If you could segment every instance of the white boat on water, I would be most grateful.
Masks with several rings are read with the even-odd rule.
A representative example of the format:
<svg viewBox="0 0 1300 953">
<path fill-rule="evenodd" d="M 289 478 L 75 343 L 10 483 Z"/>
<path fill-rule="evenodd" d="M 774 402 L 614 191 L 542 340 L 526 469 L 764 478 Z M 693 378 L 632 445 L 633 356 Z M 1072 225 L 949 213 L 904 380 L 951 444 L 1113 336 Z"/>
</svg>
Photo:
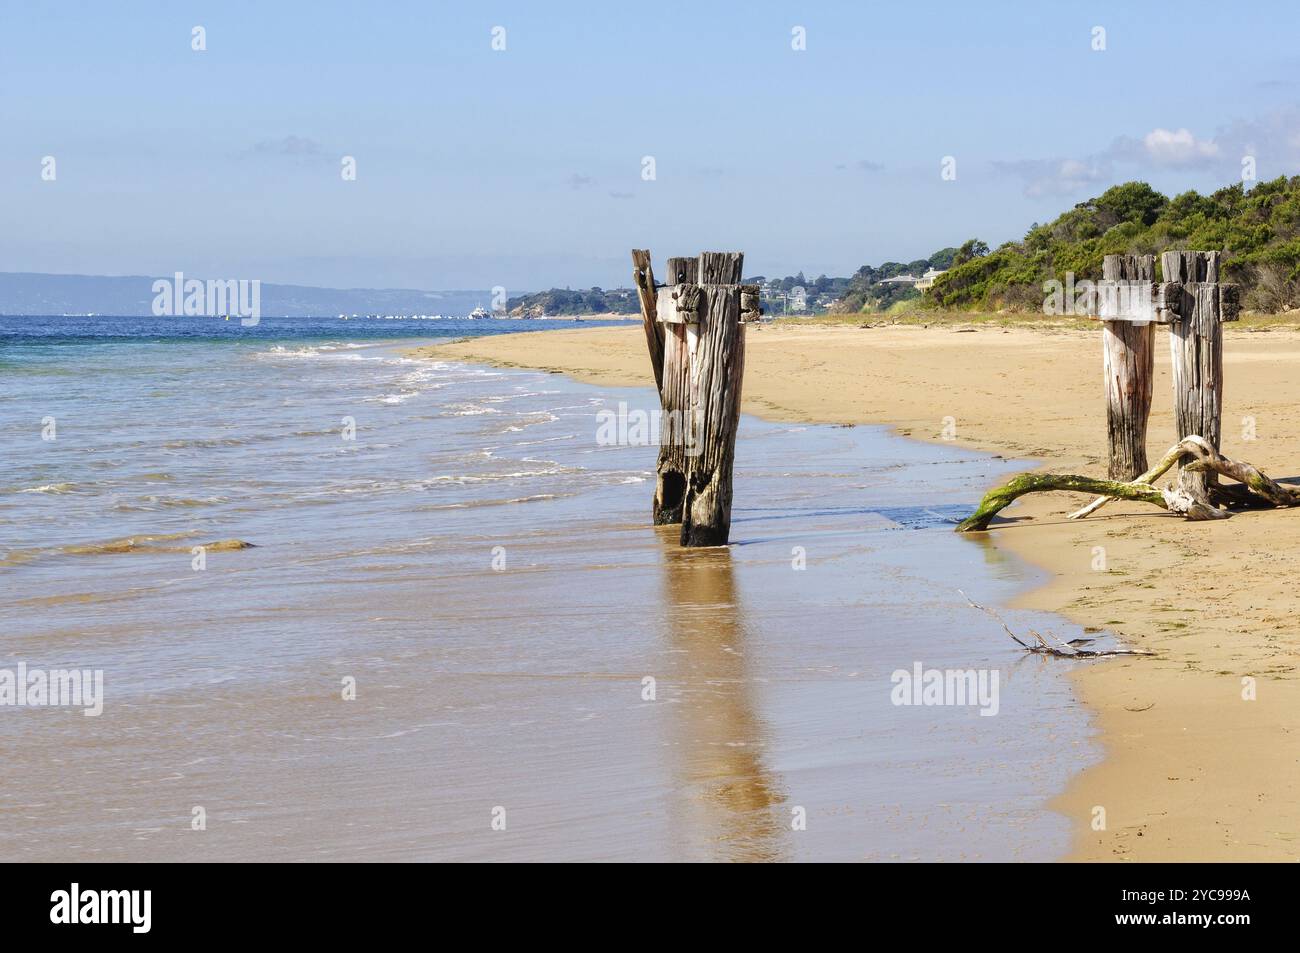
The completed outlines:
<svg viewBox="0 0 1300 953">
<path fill-rule="evenodd" d="M 491 313 L 481 306 L 478 306 L 467 316 L 471 319 L 483 319 L 491 317 Z"/>
</svg>

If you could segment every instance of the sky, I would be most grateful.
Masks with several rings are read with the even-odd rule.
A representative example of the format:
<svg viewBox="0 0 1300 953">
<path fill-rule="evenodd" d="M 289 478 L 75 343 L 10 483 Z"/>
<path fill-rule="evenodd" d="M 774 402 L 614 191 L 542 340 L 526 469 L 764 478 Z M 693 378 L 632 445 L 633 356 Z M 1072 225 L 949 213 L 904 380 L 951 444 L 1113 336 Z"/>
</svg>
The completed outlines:
<svg viewBox="0 0 1300 953">
<path fill-rule="evenodd" d="M 510 294 L 547 287 L 628 286 L 631 247 L 650 247 L 656 260 L 708 250 L 744 250 L 747 275 L 849 275 L 864 263 L 911 260 L 976 236 L 995 247 L 1118 182 L 1141 178 L 1167 194 L 1240 182 L 1247 155 L 1261 180 L 1300 172 L 1300 3 L 1147 2 L 791 2 L 329 2 L 0 2 L 0 271 L 205 276 L 340 287 L 506 288 Z M 345 156 L 355 160 L 355 178 L 344 178 Z"/>
</svg>

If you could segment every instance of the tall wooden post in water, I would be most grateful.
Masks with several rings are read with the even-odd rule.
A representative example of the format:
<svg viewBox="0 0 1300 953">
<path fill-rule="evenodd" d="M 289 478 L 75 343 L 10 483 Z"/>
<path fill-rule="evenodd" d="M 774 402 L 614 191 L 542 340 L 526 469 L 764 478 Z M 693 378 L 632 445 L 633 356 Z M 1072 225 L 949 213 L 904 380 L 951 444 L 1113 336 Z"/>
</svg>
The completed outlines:
<svg viewBox="0 0 1300 953">
<path fill-rule="evenodd" d="M 1177 436 L 1200 435 L 1218 451 L 1220 445 L 1223 384 L 1223 353 L 1222 322 L 1236 320 L 1239 313 L 1239 298 L 1237 285 L 1220 283 L 1220 252 L 1173 251 L 1162 254 L 1163 283 L 1161 290 L 1162 304 L 1177 316 L 1171 326 L 1171 352 Z M 1209 502 L 1210 492 L 1217 484 L 1217 475 L 1204 472 L 1189 472 L 1185 469 L 1180 472 L 1180 487 L 1200 502 Z"/>
<path fill-rule="evenodd" d="M 667 261 L 668 284 L 655 289 L 647 251 L 633 250 L 634 274 L 663 413 L 653 515 L 656 524 L 682 523 L 681 544 L 687 546 L 725 546 L 729 538 L 734 450 L 739 417 L 744 358 L 744 328 L 742 322 L 742 292 L 747 296 L 743 306 L 753 310 L 752 289 L 741 289 L 743 253 L 702 253 L 697 260 L 676 257 Z"/>
<path fill-rule="evenodd" d="M 1153 393 L 1154 311 L 1151 307 L 1155 265 L 1154 255 L 1106 255 L 1103 261 L 1103 281 L 1100 287 L 1100 313 L 1103 320 L 1103 354 L 1107 407 L 1109 456 L 1108 479 L 1131 481 L 1147 470 L 1146 435 Z"/>
</svg>

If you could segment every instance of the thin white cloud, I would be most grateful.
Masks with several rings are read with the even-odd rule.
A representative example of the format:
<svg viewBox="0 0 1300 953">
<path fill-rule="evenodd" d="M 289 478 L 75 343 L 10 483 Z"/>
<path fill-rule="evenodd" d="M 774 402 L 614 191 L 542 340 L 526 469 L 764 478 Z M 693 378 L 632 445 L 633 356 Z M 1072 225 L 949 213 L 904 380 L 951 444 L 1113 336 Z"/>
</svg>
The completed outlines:
<svg viewBox="0 0 1300 953">
<path fill-rule="evenodd" d="M 1105 150 L 1080 158 L 1060 157 L 1013 161 L 994 161 L 994 170 L 1022 179 L 1025 195 L 1031 198 L 1092 192 L 1125 178 L 1166 169 L 1213 171 L 1226 181 L 1235 177 L 1245 156 L 1254 157 L 1269 175 L 1300 172 L 1300 105 L 1292 105 L 1250 120 L 1237 120 L 1218 129 L 1213 137 L 1203 138 L 1184 126 L 1173 129 L 1158 126 L 1140 137 L 1118 136 Z"/>
<path fill-rule="evenodd" d="M 1162 128 L 1156 128 L 1144 136 L 1142 142 L 1147 157 L 1155 164 L 1165 166 L 1192 166 L 1213 163 L 1220 156 L 1220 146 L 1216 141 L 1198 139 L 1190 130 L 1183 128 L 1173 131 Z"/>
<path fill-rule="evenodd" d="M 860 159 L 850 164 L 848 163 L 839 163 L 835 166 L 837 170 L 846 170 L 850 168 L 866 172 L 878 172 L 883 171 L 885 167 L 883 163 L 868 159 Z"/>
<path fill-rule="evenodd" d="M 1032 198 L 1068 195 L 1099 186 L 1113 179 L 1113 174 L 1109 161 L 1099 157 L 1085 159 L 1058 158 L 1009 162 L 994 162 L 994 168 L 1000 172 L 1021 178 L 1024 183 L 1024 194 Z"/>
<path fill-rule="evenodd" d="M 260 141 L 251 148 L 250 152 L 261 155 L 274 155 L 300 157 L 312 157 L 321 155 L 323 151 L 321 144 L 312 139 L 295 135 L 289 135 L 278 139 Z"/>
</svg>

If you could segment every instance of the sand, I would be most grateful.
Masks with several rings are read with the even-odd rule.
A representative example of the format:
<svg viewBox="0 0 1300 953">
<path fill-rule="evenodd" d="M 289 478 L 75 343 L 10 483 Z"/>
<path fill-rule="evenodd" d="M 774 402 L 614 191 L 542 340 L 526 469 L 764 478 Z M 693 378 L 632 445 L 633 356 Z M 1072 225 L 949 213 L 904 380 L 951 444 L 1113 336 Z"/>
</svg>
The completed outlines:
<svg viewBox="0 0 1300 953">
<path fill-rule="evenodd" d="M 1070 494 L 1043 494 L 1018 501 L 989 533 L 995 542 L 1050 572 L 1051 581 L 1022 597 L 1023 607 L 1052 610 L 1082 624 L 1108 628 L 1155 657 L 1072 664 L 1081 699 L 1096 712 L 1106 758 L 1081 774 L 1053 805 L 1075 825 L 1072 860 L 1180 861 L 1217 860 L 1295 861 L 1300 855 L 1300 683 L 1296 679 L 1300 510 L 1244 513 L 1213 523 L 1188 523 L 1145 505 L 1114 503 L 1085 522 L 1067 522 L 1063 517 L 1087 498 Z M 1101 395 L 1101 330 L 944 324 L 869 328 L 769 325 L 749 327 L 743 409 L 771 420 L 832 423 L 885 423 L 914 438 L 942 441 L 947 417 L 954 442 L 1058 470 L 1105 476 L 1105 410 Z M 1300 432 L 1291 424 L 1300 414 L 1300 331 L 1229 326 L 1225 335 L 1224 453 L 1284 479 L 1300 473 Z M 628 326 L 503 335 L 420 349 L 429 357 L 548 369 L 599 385 L 644 385 L 650 373 L 642 330 Z M 1156 391 L 1148 442 L 1152 459 L 1174 442 L 1167 336 L 1162 328 L 1157 342 Z M 1245 678 L 1254 679 L 1254 700 L 1246 698 Z"/>
</svg>

